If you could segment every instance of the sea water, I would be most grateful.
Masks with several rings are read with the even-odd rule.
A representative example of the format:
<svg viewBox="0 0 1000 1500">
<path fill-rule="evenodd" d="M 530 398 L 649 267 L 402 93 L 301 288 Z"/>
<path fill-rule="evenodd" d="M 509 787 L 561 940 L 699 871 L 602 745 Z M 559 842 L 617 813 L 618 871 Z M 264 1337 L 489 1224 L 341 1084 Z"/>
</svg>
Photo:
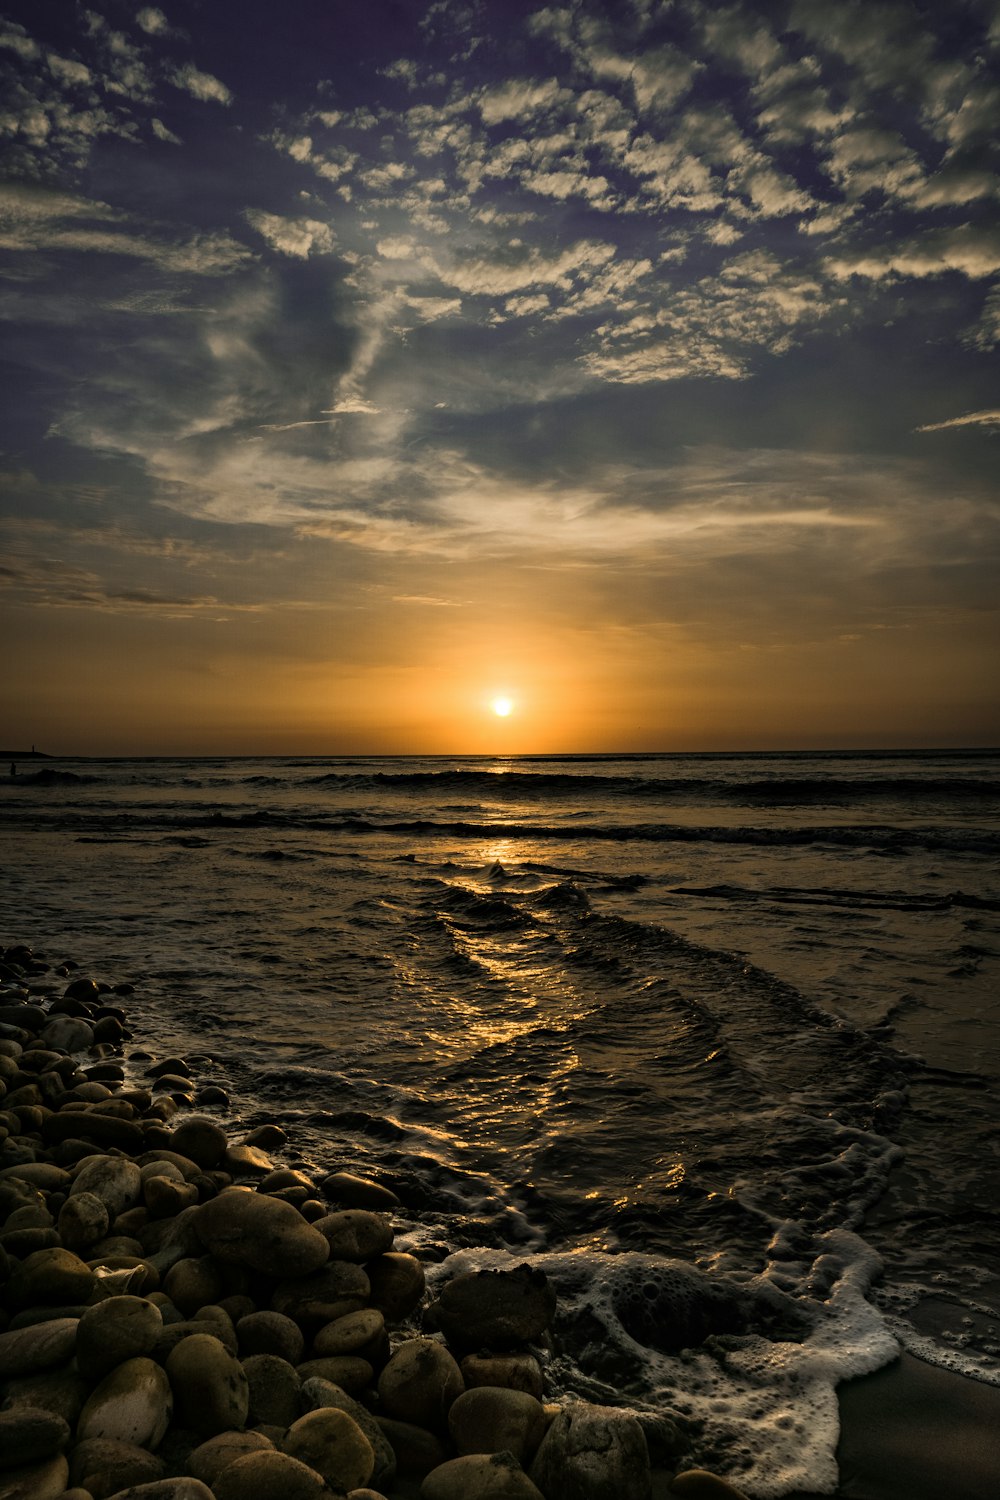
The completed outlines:
<svg viewBox="0 0 1000 1500">
<path fill-rule="evenodd" d="M 97 977 L 136 984 L 129 1011 L 144 1046 L 197 1059 L 198 1076 L 230 1090 L 232 1129 L 272 1119 L 288 1127 L 298 1160 L 317 1170 L 349 1169 L 391 1185 L 403 1203 L 397 1242 L 426 1260 L 431 1283 L 471 1267 L 532 1263 L 554 1280 L 560 1303 L 546 1364 L 550 1389 L 636 1410 L 655 1446 L 681 1427 L 691 1463 L 726 1469 L 755 1497 L 835 1485 L 836 1382 L 882 1365 L 901 1349 L 1000 1384 L 1000 1242 L 996 1193 L 996 1087 L 1000 1069 L 1000 753 L 915 753 L 576 757 L 29 761 L 1 788 L 3 941 L 75 958 Z"/>
</svg>

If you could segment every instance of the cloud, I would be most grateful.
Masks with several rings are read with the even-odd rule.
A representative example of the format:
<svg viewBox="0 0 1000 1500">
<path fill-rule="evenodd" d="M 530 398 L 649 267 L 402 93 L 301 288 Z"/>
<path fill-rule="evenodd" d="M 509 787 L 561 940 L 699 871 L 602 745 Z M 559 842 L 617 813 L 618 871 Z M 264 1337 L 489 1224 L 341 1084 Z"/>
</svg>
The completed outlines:
<svg viewBox="0 0 1000 1500">
<path fill-rule="evenodd" d="M 179 146 L 183 144 L 182 140 L 173 132 L 159 119 L 154 117 L 151 121 L 151 127 L 154 135 L 162 141 Z"/>
<path fill-rule="evenodd" d="M 216 102 L 225 105 L 232 105 L 233 95 L 227 86 L 214 76 L 199 69 L 192 63 L 188 62 L 182 66 L 169 69 L 166 76 L 175 87 L 188 93 L 193 97 L 204 102 Z"/>
<path fill-rule="evenodd" d="M 244 216 L 249 223 L 271 246 L 284 254 L 304 259 L 313 254 L 327 254 L 333 251 L 335 237 L 329 225 L 310 218 L 284 218 L 258 209 L 250 208 L 244 211 Z"/>
<path fill-rule="evenodd" d="M 170 34 L 171 29 L 164 13 L 156 7 L 146 6 L 139 10 L 136 15 L 137 23 L 143 31 L 152 36 L 164 36 Z"/>
<path fill-rule="evenodd" d="M 942 421 L 919 426 L 915 430 L 919 432 L 932 432 L 971 426 L 984 427 L 990 431 L 1000 431 L 1000 407 L 971 413 Z"/>
<path fill-rule="evenodd" d="M 825 258 L 824 267 L 831 276 L 841 281 L 857 275 L 876 281 L 899 277 L 924 278 L 956 271 L 971 279 L 979 279 L 995 273 L 1000 267 L 1000 229 L 967 223 L 959 226 L 926 229 L 894 243 L 851 249 Z"/>
</svg>

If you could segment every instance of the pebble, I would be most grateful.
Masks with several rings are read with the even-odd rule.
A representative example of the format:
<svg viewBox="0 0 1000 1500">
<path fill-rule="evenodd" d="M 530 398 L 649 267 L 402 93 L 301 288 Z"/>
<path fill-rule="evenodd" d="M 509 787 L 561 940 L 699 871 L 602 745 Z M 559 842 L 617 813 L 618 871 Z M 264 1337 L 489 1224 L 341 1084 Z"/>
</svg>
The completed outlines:
<svg viewBox="0 0 1000 1500">
<path fill-rule="evenodd" d="M 73 1355 L 79 1318 L 59 1318 L 31 1327 L 0 1333 L 0 1378 L 24 1375 L 65 1363 Z"/>
<path fill-rule="evenodd" d="M 346 1491 L 367 1484 L 375 1471 L 375 1456 L 373 1447 L 357 1422 L 347 1413 L 332 1407 L 314 1409 L 289 1424 L 282 1444 L 283 1450 L 316 1470 L 335 1491 Z"/>
<path fill-rule="evenodd" d="M 562 1500 L 650 1500 L 652 1483 L 649 1456 L 644 1432 L 636 1418 L 620 1410 L 578 1402 L 562 1407 L 550 1424 L 528 1472 L 544 1494 L 558 1494 Z"/>
<path fill-rule="evenodd" d="M 384 1409 L 391 1417 L 436 1431 L 445 1430 L 450 1406 L 465 1388 L 459 1365 L 443 1344 L 429 1337 L 418 1337 L 406 1341 L 397 1348 L 379 1376 L 378 1393 Z"/>
<path fill-rule="evenodd" d="M 293 1365 L 300 1363 L 304 1355 L 305 1341 L 302 1331 L 293 1319 L 273 1310 L 262 1310 L 248 1313 L 237 1320 L 236 1327 L 240 1356 L 244 1357 L 256 1354 L 276 1354 Z M 319 1352 L 342 1352 L 332 1350 Z"/>
<path fill-rule="evenodd" d="M 164 1477 L 165 1466 L 162 1460 L 146 1449 L 132 1443 L 108 1437 L 95 1437 L 76 1442 L 70 1458 L 70 1482 L 91 1492 L 97 1500 L 131 1485 L 146 1483 Z"/>
<path fill-rule="evenodd" d="M 676 1475 L 671 1482 L 670 1494 L 682 1497 L 686 1500 L 746 1500 L 744 1493 L 730 1484 L 725 1479 L 704 1470 L 689 1470 Z"/>
<path fill-rule="evenodd" d="M 194 1210 L 196 1232 L 206 1249 L 220 1259 L 275 1276 L 300 1277 L 319 1269 L 329 1259 L 329 1243 L 291 1205 L 265 1195 L 239 1190 L 222 1193 Z"/>
<path fill-rule="evenodd" d="M 363 1263 L 390 1250 L 393 1240 L 393 1231 L 390 1221 L 382 1214 L 363 1209 L 348 1209 L 326 1215 L 315 1221 L 314 1226 L 329 1242 L 331 1256 L 343 1260 Z"/>
<path fill-rule="evenodd" d="M 85 1403 L 76 1425 L 77 1439 L 108 1437 L 153 1450 L 158 1446 L 167 1431 L 173 1412 L 173 1397 L 168 1376 L 160 1366 L 147 1357 L 135 1357 L 116 1366 L 95 1388 Z"/>
<path fill-rule="evenodd" d="M 210 1334 L 195 1334 L 183 1339 L 167 1356 L 166 1371 L 176 1404 L 179 1423 L 206 1438 L 224 1431 L 243 1427 L 248 1417 L 250 1391 L 246 1375 L 238 1359 L 227 1350 L 220 1340 Z"/>
<path fill-rule="evenodd" d="M 215 1500 L 330 1500 L 330 1491 L 319 1473 L 292 1456 L 275 1451 L 261 1451 L 245 1455 L 223 1469 L 209 1494 L 214 1493 Z"/>
<path fill-rule="evenodd" d="M 399 1199 L 391 1190 L 381 1185 L 346 1172 L 338 1172 L 325 1177 L 320 1184 L 326 1197 L 341 1204 L 346 1208 L 362 1208 L 380 1210 L 390 1209 L 399 1206 Z"/>
<path fill-rule="evenodd" d="M 41 1462 L 0 1471 L 0 1500 L 64 1500 L 68 1478 L 68 1463 L 65 1455 L 59 1454 Z"/>
<path fill-rule="evenodd" d="M 0 1412 L 0 1469 L 34 1463 L 51 1457 L 54 1451 L 62 1450 L 68 1444 L 71 1434 L 70 1424 L 57 1414 L 35 1407 L 20 1405 Z"/>
<path fill-rule="evenodd" d="M 286 1428 L 290 1427 L 300 1413 L 301 1378 L 292 1364 L 278 1355 L 270 1354 L 256 1354 L 243 1359 L 241 1363 L 249 1387 L 249 1405 L 247 1421 L 252 1424 L 271 1424 Z"/>
<path fill-rule="evenodd" d="M 81 1374 L 90 1380 L 99 1380 L 127 1360 L 152 1354 L 163 1328 L 163 1319 L 159 1308 L 147 1299 L 128 1294 L 110 1297 L 85 1310 L 79 1324 L 76 1343 L 76 1362 Z"/>
<path fill-rule="evenodd" d="M 535 1340 L 543 1334 L 552 1320 L 556 1303 L 555 1292 L 543 1273 L 523 1265 L 511 1271 L 483 1271 L 456 1277 L 445 1284 L 430 1312 L 449 1341 L 470 1350 L 482 1348 L 502 1350 Z"/>
<path fill-rule="evenodd" d="M 524 1392 L 495 1387 L 481 1386 L 460 1394 L 448 1411 L 448 1427 L 459 1454 L 510 1452 L 523 1466 L 531 1462 L 546 1432 L 547 1421 L 545 1410 L 540 1401 Z"/>
<path fill-rule="evenodd" d="M 478 1454 L 451 1459 L 429 1473 L 421 1485 L 421 1500 L 547 1500 L 510 1453 L 500 1453 L 491 1455 Z M 573 1491 L 552 1491 L 553 1500 L 572 1500 Z"/>
<path fill-rule="evenodd" d="M 273 1444 L 263 1434 L 253 1431 L 227 1431 L 207 1440 L 190 1453 L 187 1466 L 192 1475 L 211 1487 L 221 1472 L 237 1459 L 257 1451 L 273 1451 Z"/>
</svg>

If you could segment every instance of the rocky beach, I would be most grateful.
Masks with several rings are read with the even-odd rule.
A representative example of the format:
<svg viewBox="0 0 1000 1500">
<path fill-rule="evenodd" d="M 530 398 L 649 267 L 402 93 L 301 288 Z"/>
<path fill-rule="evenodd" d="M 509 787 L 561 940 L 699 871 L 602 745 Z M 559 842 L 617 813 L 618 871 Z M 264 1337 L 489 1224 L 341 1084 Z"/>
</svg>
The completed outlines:
<svg viewBox="0 0 1000 1500">
<path fill-rule="evenodd" d="M 649 1500 L 654 1485 L 651 1458 L 675 1457 L 670 1493 L 696 1500 L 739 1496 L 724 1479 L 683 1465 L 684 1433 L 665 1419 L 647 1428 L 631 1413 L 585 1402 L 546 1404 L 544 1364 L 557 1304 L 557 1289 L 529 1266 L 455 1276 L 429 1295 L 422 1262 L 394 1246 L 395 1193 L 377 1182 L 336 1170 L 317 1181 L 281 1159 L 291 1146 L 282 1127 L 264 1124 L 237 1142 L 224 1129 L 227 1094 L 217 1086 L 202 1087 L 184 1058 L 151 1059 L 128 1028 L 128 982 L 113 987 L 15 946 L 0 962 L 0 1276 L 3 1282 L 0 1345 L 0 1500 L 309 1500 L 346 1495 L 355 1500 L 416 1496 L 436 1500 Z"/>
</svg>

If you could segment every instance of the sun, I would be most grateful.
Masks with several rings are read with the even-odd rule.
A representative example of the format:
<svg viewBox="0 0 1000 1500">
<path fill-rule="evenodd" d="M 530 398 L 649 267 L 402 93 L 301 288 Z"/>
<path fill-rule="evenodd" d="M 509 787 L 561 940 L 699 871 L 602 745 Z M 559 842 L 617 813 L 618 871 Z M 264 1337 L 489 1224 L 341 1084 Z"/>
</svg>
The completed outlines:
<svg viewBox="0 0 1000 1500">
<path fill-rule="evenodd" d="M 511 699 L 503 696 L 492 699 L 490 706 L 494 714 L 504 718 L 510 715 L 513 709 L 514 705 Z"/>
</svg>

